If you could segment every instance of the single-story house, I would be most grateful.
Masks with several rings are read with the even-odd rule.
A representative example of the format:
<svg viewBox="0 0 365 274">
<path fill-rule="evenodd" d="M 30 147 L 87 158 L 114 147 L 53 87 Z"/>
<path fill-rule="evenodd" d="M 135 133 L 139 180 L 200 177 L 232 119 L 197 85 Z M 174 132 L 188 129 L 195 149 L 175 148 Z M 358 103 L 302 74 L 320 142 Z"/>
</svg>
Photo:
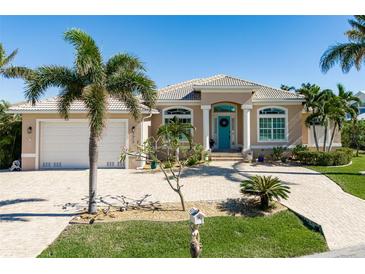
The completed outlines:
<svg viewBox="0 0 365 274">
<path fill-rule="evenodd" d="M 306 127 L 304 122 L 307 115 L 303 106 L 304 100 L 302 96 L 295 93 L 224 75 L 218 75 L 210 77 L 190 80 L 159 89 L 156 107 L 150 111 L 141 101 L 140 106 L 143 117 L 140 121 L 135 121 L 131 116 L 125 104 L 112 98 L 109 98 L 107 123 L 100 144 L 98 167 L 113 168 L 137 168 L 141 163 L 134 159 L 129 159 L 124 163 L 120 163 L 119 159 L 123 147 L 133 149 L 151 135 L 155 135 L 158 127 L 176 116 L 183 122 L 190 123 L 196 128 L 193 138 L 196 143 L 201 143 L 207 151 L 239 151 L 256 153 L 265 149 L 271 149 L 276 146 L 292 147 L 298 144 L 314 147 L 313 135 L 310 129 Z M 62 119 L 58 113 L 57 104 L 57 97 L 42 100 L 33 105 L 29 103 L 13 105 L 10 109 L 10 113 L 18 113 L 22 115 L 22 165 L 24 170 L 55 168 L 88 168 L 88 122 L 85 109 L 81 102 L 75 102 L 71 107 L 69 120 Z M 340 137 L 336 132 L 334 146 L 341 146 Z M 323 129 L 318 127 L 319 142 L 323 142 Z"/>
</svg>

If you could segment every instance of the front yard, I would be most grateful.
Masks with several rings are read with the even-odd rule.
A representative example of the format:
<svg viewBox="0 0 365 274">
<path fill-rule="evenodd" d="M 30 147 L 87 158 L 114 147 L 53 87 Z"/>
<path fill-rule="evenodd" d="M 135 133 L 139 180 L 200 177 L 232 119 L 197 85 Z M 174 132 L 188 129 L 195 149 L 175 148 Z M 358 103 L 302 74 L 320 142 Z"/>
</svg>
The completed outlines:
<svg viewBox="0 0 365 274">
<path fill-rule="evenodd" d="M 365 153 L 361 154 L 360 153 L 360 157 L 353 157 L 352 161 L 352 165 L 343 167 L 308 167 L 314 170 L 320 172 L 328 177 L 339 185 L 344 191 L 360 198 L 365 199 L 365 176 L 358 173 L 361 171 L 365 171 Z"/>
<path fill-rule="evenodd" d="M 190 231 L 187 221 L 171 222 L 136 221 L 126 221 L 122 222 L 102 223 L 91 225 L 70 225 L 53 244 L 43 251 L 39 257 L 51 257 L 55 258 L 64 257 L 85 257 L 89 258 L 100 257 L 142 257 L 146 258 L 155 257 L 190 257 L 189 250 Z M 267 217 L 238 217 L 224 216 L 206 218 L 206 222 L 201 229 L 201 239 L 203 246 L 202 257 L 294 257 L 328 250 L 324 237 L 319 233 L 311 230 L 304 226 L 300 219 L 287 210 Z"/>
</svg>

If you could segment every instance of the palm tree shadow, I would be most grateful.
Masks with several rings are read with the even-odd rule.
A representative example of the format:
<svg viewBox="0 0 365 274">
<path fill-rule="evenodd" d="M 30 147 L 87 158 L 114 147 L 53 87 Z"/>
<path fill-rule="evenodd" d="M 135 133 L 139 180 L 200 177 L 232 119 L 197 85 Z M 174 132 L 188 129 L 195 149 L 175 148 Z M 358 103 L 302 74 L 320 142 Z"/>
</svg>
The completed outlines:
<svg viewBox="0 0 365 274">
<path fill-rule="evenodd" d="M 0 201 L 0 207 L 16 204 L 20 203 L 31 202 L 38 202 L 47 201 L 46 199 L 40 198 L 29 198 L 23 199 L 19 198 L 19 199 L 6 200 Z"/>
<path fill-rule="evenodd" d="M 8 214 L 0 214 L 0 223 L 3 222 L 12 222 L 16 221 L 21 222 L 28 222 L 31 220 L 26 218 L 27 217 L 72 217 L 78 215 L 77 213 L 10 213 Z"/>
<path fill-rule="evenodd" d="M 241 198 L 235 198 L 237 199 L 230 198 L 219 203 L 218 205 L 218 209 L 232 216 L 241 215 L 239 216 L 252 217 L 264 216 L 268 214 L 260 209 L 260 204 L 258 199 L 254 197 L 245 196 Z"/>
<path fill-rule="evenodd" d="M 238 171 L 235 167 L 231 168 L 216 166 L 202 165 L 204 166 L 191 167 L 187 169 L 184 170 L 181 175 L 181 178 L 195 177 L 200 176 L 198 177 L 203 177 L 214 176 L 223 177 L 227 180 L 234 183 L 239 183 L 243 180 L 244 180 L 248 178 L 245 174 L 238 172 Z"/>
</svg>

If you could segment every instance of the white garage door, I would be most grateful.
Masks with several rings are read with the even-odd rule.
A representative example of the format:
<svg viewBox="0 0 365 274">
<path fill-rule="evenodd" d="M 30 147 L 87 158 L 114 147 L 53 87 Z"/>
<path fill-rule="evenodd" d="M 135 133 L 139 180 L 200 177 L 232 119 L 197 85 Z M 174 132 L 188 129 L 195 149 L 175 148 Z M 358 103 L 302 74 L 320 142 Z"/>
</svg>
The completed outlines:
<svg viewBox="0 0 365 274">
<path fill-rule="evenodd" d="M 89 136 L 89 129 L 87 121 L 71 121 L 53 122 L 41 122 L 40 151 L 40 168 L 88 168 L 89 164 L 88 152 Z M 108 120 L 101 139 L 99 142 L 99 150 L 98 167 L 123 168 L 125 165 L 119 162 L 120 156 L 122 149 L 127 143 L 127 134 L 128 126 L 126 120 Z"/>
</svg>

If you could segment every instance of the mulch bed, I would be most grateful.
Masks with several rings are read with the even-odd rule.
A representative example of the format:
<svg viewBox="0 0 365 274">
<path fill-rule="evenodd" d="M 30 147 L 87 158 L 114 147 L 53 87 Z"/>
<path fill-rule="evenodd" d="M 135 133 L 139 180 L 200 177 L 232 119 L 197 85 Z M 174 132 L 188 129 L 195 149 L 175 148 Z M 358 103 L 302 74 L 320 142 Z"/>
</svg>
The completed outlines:
<svg viewBox="0 0 365 274">
<path fill-rule="evenodd" d="M 210 201 L 186 202 L 186 207 L 187 211 L 182 211 L 180 203 L 172 203 L 154 204 L 151 206 L 135 207 L 128 209 L 123 209 L 107 207 L 100 208 L 97 215 L 91 215 L 87 213 L 82 213 L 73 219 L 70 223 L 73 224 L 84 224 L 108 222 L 138 220 L 161 221 L 185 221 L 189 219 L 188 210 L 193 207 L 200 209 L 207 217 L 220 216 L 227 216 L 250 217 L 270 215 L 288 209 L 279 203 L 275 203 L 266 211 L 261 211 L 256 200 L 251 198 L 242 198 L 240 199 L 230 199 L 223 201 Z"/>
</svg>

